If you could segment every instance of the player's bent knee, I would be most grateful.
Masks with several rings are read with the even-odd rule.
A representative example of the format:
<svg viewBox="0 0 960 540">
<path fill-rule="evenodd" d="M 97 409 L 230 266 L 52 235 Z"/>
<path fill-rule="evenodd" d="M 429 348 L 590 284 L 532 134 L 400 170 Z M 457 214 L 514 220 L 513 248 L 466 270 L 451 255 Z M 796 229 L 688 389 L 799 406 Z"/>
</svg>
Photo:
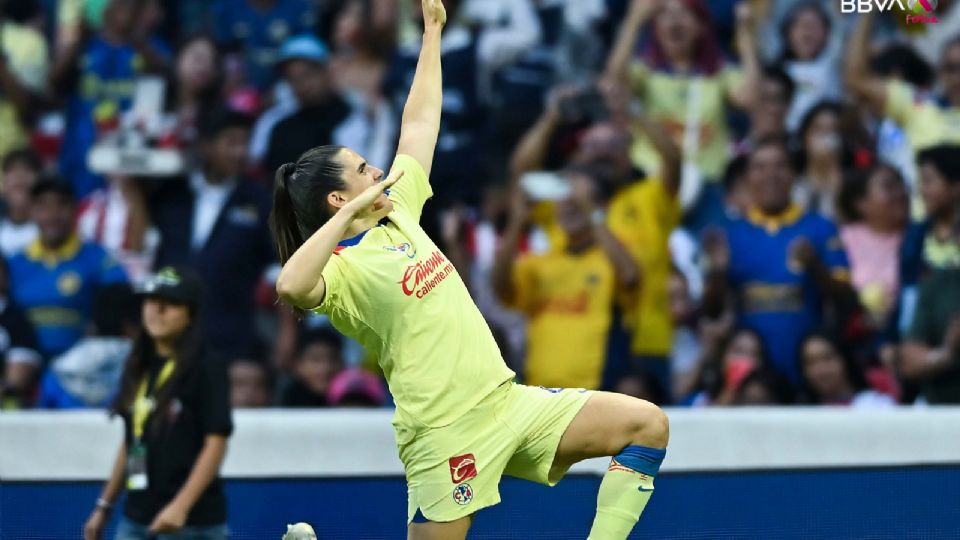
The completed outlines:
<svg viewBox="0 0 960 540">
<path fill-rule="evenodd" d="M 632 439 L 633 444 L 655 448 L 666 448 L 669 437 L 669 420 L 666 414 L 658 406 L 646 401 L 637 399 L 638 403 Z"/>
</svg>

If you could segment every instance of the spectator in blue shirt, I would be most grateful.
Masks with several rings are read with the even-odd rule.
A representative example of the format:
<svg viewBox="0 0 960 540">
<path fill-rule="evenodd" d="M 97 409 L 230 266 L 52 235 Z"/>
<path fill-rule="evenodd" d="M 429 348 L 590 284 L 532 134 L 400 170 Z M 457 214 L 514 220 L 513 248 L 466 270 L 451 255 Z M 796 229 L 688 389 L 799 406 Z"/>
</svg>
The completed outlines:
<svg viewBox="0 0 960 540">
<path fill-rule="evenodd" d="M 726 303 L 733 298 L 739 324 L 758 331 L 770 353 L 773 366 L 796 385 L 801 381 L 797 352 L 801 338 L 823 322 L 824 307 L 833 301 L 837 313 L 849 313 L 857 299 L 848 282 L 848 264 L 835 224 L 822 216 L 791 204 L 791 191 L 796 177 L 784 140 L 768 139 L 757 143 L 748 160 L 746 180 L 751 195 L 752 207 L 744 217 L 731 221 L 722 233 L 713 233 L 706 241 L 710 269 L 705 300 L 707 313 L 714 315 L 722 313 Z"/>
<path fill-rule="evenodd" d="M 71 182 L 77 197 L 81 198 L 103 185 L 103 179 L 87 168 L 87 154 L 100 135 L 116 127 L 121 114 L 132 106 L 136 78 L 144 73 L 160 73 L 166 69 L 168 52 L 165 46 L 150 36 L 155 12 L 137 4 L 136 0 L 109 0 L 103 15 L 103 27 L 99 33 L 79 40 L 69 46 L 53 69 L 51 83 L 55 91 L 66 98 L 66 124 L 59 164 L 61 173 Z"/>
<path fill-rule="evenodd" d="M 261 90 L 266 90 L 275 80 L 274 68 L 281 44 L 291 36 L 312 32 L 316 23 L 315 9 L 309 0 L 220 0 L 214 7 L 214 34 L 219 43 L 230 48 L 242 51 L 247 81 Z"/>
<path fill-rule="evenodd" d="M 41 352 L 48 358 L 62 353 L 75 344 L 84 334 L 92 312 L 94 296 L 99 289 L 107 284 L 126 281 L 126 277 L 121 267 L 99 246 L 81 241 L 74 230 L 75 201 L 73 191 L 68 184 L 56 178 L 43 178 L 32 188 L 32 216 L 39 229 L 39 238 L 9 261 L 12 299 L 24 309 L 36 329 Z"/>
<path fill-rule="evenodd" d="M 92 321 L 93 334 L 82 339 L 65 353 L 52 360 L 49 368 L 42 377 L 37 407 L 52 409 L 105 408 L 114 400 L 119 389 L 121 375 L 126 360 L 131 351 L 133 340 L 139 332 L 141 307 L 139 298 L 135 295 L 130 285 L 125 283 L 115 283 L 99 290 L 94 302 Z"/>
</svg>

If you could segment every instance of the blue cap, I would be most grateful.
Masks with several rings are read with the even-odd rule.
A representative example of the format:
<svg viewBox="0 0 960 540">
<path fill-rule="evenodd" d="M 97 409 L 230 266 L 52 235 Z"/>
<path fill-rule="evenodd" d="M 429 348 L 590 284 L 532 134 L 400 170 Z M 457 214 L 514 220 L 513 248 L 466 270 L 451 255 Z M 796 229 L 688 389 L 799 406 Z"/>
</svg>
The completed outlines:
<svg viewBox="0 0 960 540">
<path fill-rule="evenodd" d="M 277 61 L 278 65 L 291 60 L 305 60 L 323 64 L 327 62 L 329 58 L 329 52 L 328 48 L 324 42 L 315 36 L 308 34 L 299 35 L 291 37 L 282 44 Z"/>
</svg>

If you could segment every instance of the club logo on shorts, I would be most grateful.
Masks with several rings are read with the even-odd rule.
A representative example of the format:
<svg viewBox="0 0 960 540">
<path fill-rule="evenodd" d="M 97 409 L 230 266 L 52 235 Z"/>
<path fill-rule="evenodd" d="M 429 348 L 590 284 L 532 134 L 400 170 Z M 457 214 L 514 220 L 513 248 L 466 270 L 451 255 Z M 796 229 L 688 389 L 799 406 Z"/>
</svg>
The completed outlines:
<svg viewBox="0 0 960 540">
<path fill-rule="evenodd" d="M 449 460 L 451 479 L 454 484 L 459 484 L 477 476 L 476 460 L 474 454 L 466 454 L 450 458 Z"/>
<path fill-rule="evenodd" d="M 452 496 L 455 503 L 462 506 L 470 503 L 474 496 L 474 492 L 469 484 L 464 483 L 458 485 L 454 488 Z"/>
</svg>

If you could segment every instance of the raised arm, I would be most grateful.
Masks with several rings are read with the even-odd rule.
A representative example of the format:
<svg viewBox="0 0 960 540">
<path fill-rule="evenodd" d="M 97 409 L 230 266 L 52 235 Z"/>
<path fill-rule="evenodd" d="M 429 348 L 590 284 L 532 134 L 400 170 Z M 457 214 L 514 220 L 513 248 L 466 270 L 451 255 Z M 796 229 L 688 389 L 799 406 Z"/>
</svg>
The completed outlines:
<svg viewBox="0 0 960 540">
<path fill-rule="evenodd" d="M 522 175 L 528 172 L 543 168 L 552 138 L 562 123 L 559 107 L 560 102 L 576 94 L 579 90 L 577 86 L 568 84 L 554 87 L 549 92 L 543 112 L 538 119 L 521 138 L 511 157 L 509 167 L 511 181 L 516 184 Z"/>
<path fill-rule="evenodd" d="M 634 120 L 648 138 L 651 143 L 661 157 L 661 171 L 660 175 L 664 190 L 671 196 L 676 197 L 680 189 L 682 162 L 682 153 L 680 148 L 662 125 L 641 114 Z"/>
<path fill-rule="evenodd" d="M 594 233 L 598 243 L 612 264 L 618 286 L 624 289 L 635 289 L 641 284 L 641 272 L 634 259 L 623 245 L 609 229 L 605 223 L 605 219 L 598 219 L 593 223 Z"/>
<path fill-rule="evenodd" d="M 860 15 L 848 47 L 844 64 L 844 82 L 849 90 L 866 101 L 876 112 L 881 112 L 886 108 L 887 94 L 885 81 L 871 73 L 868 66 L 869 50 L 869 37 L 871 33 L 874 16 L 870 13 Z"/>
<path fill-rule="evenodd" d="M 736 6 L 736 46 L 740 59 L 743 76 L 739 85 L 732 89 L 729 96 L 730 102 L 737 107 L 743 109 L 749 108 L 756 99 L 761 77 L 761 70 L 755 35 L 754 19 L 749 2 L 742 2 Z"/>
<path fill-rule="evenodd" d="M 498 299 L 507 306 L 514 306 L 517 299 L 513 279 L 513 268 L 519 253 L 519 242 L 526 228 L 529 217 L 529 210 L 527 200 L 518 188 L 511 198 L 509 221 L 501 243 L 496 253 L 491 273 L 493 289 Z"/>
<path fill-rule="evenodd" d="M 446 21 L 446 13 L 441 0 L 422 0 L 424 22 L 425 26 L 421 50 L 415 74 L 402 116 L 398 153 L 410 155 L 418 161 L 429 177 L 439 130 L 442 107 L 442 79 L 440 53 L 441 32 Z"/>
<path fill-rule="evenodd" d="M 617 39 L 608 58 L 603 78 L 625 83 L 628 79 L 629 65 L 639 33 L 662 3 L 662 0 L 632 0 L 626 18 L 620 28 Z"/>
</svg>

